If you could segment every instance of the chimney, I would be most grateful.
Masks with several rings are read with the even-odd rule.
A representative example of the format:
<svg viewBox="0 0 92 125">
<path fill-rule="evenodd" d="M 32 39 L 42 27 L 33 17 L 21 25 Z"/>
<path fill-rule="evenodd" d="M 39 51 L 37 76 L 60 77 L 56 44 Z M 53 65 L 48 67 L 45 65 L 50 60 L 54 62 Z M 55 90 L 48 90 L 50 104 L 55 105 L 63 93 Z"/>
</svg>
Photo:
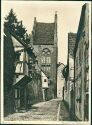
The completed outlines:
<svg viewBox="0 0 92 125">
<path fill-rule="evenodd" d="M 57 23 L 57 11 L 55 11 L 55 23 Z"/>
<path fill-rule="evenodd" d="M 54 36 L 55 37 L 57 38 L 57 11 L 55 11 L 55 16 L 54 21 L 55 25 Z M 55 41 L 57 41 L 56 39 Z"/>
<path fill-rule="evenodd" d="M 36 24 L 37 20 L 36 22 L 36 17 L 34 17 L 34 22 L 33 29 L 32 33 L 34 37 L 35 34 L 35 30 Z"/>
<path fill-rule="evenodd" d="M 34 17 L 34 23 L 36 23 L 36 17 Z"/>
</svg>

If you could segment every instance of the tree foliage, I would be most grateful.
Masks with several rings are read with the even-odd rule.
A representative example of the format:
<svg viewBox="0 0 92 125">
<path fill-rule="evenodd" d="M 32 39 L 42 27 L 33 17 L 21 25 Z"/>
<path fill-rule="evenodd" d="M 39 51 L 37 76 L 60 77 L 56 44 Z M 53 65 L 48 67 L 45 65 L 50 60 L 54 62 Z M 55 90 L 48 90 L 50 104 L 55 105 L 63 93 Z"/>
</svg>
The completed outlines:
<svg viewBox="0 0 92 125">
<path fill-rule="evenodd" d="M 27 30 L 26 29 L 23 25 L 22 21 L 18 21 L 18 20 L 15 13 L 14 13 L 13 9 L 11 9 L 8 15 L 8 16 L 5 17 L 5 20 L 4 25 L 10 33 L 12 32 L 14 34 L 19 38 L 22 40 L 27 44 L 31 43 L 30 42 L 30 38 L 31 40 L 30 35 L 31 34 L 27 34 Z M 33 66 L 36 62 L 36 57 L 33 51 L 32 47 L 28 47 L 30 48 L 27 48 L 27 52 L 32 59 L 32 64 L 29 64 L 32 66 L 33 68 Z"/>
<path fill-rule="evenodd" d="M 68 65 L 66 65 L 63 70 L 62 72 L 63 76 L 65 79 L 66 81 L 67 79 L 69 70 Z"/>
<path fill-rule="evenodd" d="M 11 31 L 13 33 L 22 40 L 26 43 L 29 44 L 30 42 L 30 35 L 27 34 L 27 31 L 25 27 L 23 26 L 22 21 L 18 21 L 18 20 L 13 10 L 14 9 L 11 9 L 8 15 L 8 16 L 5 17 L 5 20 L 4 25 L 8 30 L 11 34 Z"/>
</svg>

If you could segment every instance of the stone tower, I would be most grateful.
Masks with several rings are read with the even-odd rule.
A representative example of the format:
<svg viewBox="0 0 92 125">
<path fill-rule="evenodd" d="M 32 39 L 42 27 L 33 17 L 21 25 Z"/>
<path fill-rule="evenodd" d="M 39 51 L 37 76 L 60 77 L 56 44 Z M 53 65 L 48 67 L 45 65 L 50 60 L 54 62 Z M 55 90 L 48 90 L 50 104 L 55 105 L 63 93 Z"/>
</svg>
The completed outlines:
<svg viewBox="0 0 92 125">
<path fill-rule="evenodd" d="M 56 98 L 57 94 L 57 13 L 55 13 L 55 18 L 53 23 L 47 23 L 41 22 L 37 22 L 36 17 L 34 19 L 34 24 L 32 33 L 33 35 L 33 43 L 34 51 L 37 56 L 38 64 L 40 69 L 45 73 L 49 80 L 49 87 L 47 91 L 47 96 L 48 100 L 54 98 Z"/>
</svg>

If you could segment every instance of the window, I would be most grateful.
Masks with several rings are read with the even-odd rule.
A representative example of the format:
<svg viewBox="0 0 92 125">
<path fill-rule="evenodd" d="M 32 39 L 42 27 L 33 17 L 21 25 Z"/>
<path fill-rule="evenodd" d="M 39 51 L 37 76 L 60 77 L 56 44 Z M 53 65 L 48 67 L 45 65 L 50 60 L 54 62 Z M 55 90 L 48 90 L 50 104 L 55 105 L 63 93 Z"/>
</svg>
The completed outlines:
<svg viewBox="0 0 92 125">
<path fill-rule="evenodd" d="M 41 59 L 41 63 L 50 64 L 51 62 L 51 57 L 49 57 L 43 56 Z"/>
<path fill-rule="evenodd" d="M 45 72 L 50 72 L 51 69 L 50 66 L 46 65 L 42 65 L 42 70 Z"/>
<path fill-rule="evenodd" d="M 50 55 L 51 53 L 49 49 L 48 48 L 44 48 L 46 49 L 43 49 L 42 54 L 42 63 L 47 63 L 45 62 L 50 63 L 51 63 Z"/>
<path fill-rule="evenodd" d="M 50 55 L 51 53 L 49 49 L 48 48 L 44 48 L 42 52 L 42 54 L 46 55 Z"/>
<path fill-rule="evenodd" d="M 17 98 L 17 89 L 15 89 L 15 98 Z"/>
<path fill-rule="evenodd" d="M 20 77 L 18 76 L 20 75 L 16 74 L 16 78 Z"/>
<path fill-rule="evenodd" d="M 23 61 L 24 52 L 21 52 L 20 57 L 20 61 Z"/>
<path fill-rule="evenodd" d="M 20 59 L 20 55 L 22 55 L 18 52 L 16 52 L 16 60 L 19 61 Z"/>
<path fill-rule="evenodd" d="M 44 82 L 47 82 L 46 78 L 45 80 L 44 78 Z"/>
<path fill-rule="evenodd" d="M 16 61 L 23 61 L 24 52 L 16 52 Z"/>
<path fill-rule="evenodd" d="M 16 71 L 14 72 L 19 73 L 23 73 L 23 63 L 17 63 L 16 67 Z"/>
<path fill-rule="evenodd" d="M 45 67 L 47 68 L 47 71 L 50 71 L 50 66 Z"/>
<path fill-rule="evenodd" d="M 45 59 L 44 55 L 41 59 L 41 62 L 44 63 L 45 63 Z"/>
<path fill-rule="evenodd" d="M 42 69 L 46 72 L 50 71 L 51 58 L 50 55 L 51 57 L 50 53 L 51 54 L 50 50 L 47 48 L 45 48 L 44 50 L 43 48 L 41 61 L 42 65 Z"/>
<path fill-rule="evenodd" d="M 46 73 L 46 67 L 45 67 L 43 69 Z"/>
<path fill-rule="evenodd" d="M 46 60 L 47 63 L 51 63 L 51 58 L 49 57 L 47 57 Z"/>
</svg>

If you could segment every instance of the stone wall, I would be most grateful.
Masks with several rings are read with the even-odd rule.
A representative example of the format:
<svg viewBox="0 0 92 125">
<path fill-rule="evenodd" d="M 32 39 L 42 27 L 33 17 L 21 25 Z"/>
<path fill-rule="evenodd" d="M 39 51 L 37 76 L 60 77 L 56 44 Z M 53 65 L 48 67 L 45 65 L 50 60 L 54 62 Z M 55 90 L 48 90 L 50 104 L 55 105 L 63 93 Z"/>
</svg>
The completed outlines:
<svg viewBox="0 0 92 125">
<path fill-rule="evenodd" d="M 88 120 L 88 109 L 89 111 L 88 107 L 89 103 L 88 104 L 89 93 L 88 95 L 89 91 L 89 75 L 88 77 L 89 71 L 89 63 L 88 65 L 89 55 L 88 53 L 89 49 L 89 20 L 88 5 L 86 4 L 82 7 L 82 11 L 80 21 L 77 38 L 77 42 L 78 42 L 76 53 L 75 60 L 75 114 L 77 118 L 83 121 L 86 120 Z"/>
<path fill-rule="evenodd" d="M 30 106 L 35 103 L 40 102 L 43 100 L 42 91 L 41 77 L 39 76 L 37 77 L 32 79 L 32 81 L 28 83 L 27 89 L 28 97 L 28 102 L 29 100 L 28 105 Z"/>
<path fill-rule="evenodd" d="M 14 101 L 12 88 L 14 75 L 15 67 L 14 68 L 15 55 L 13 45 L 10 34 L 9 35 L 6 31 L 5 33 L 4 36 L 4 114 L 5 116 L 9 114 L 9 113 L 13 113 L 14 111 Z"/>
<path fill-rule="evenodd" d="M 51 67 L 50 65 L 51 70 L 47 73 L 47 77 L 48 75 L 50 79 L 49 89 L 47 91 L 48 99 L 55 98 L 53 97 L 57 95 L 57 48 L 53 45 L 34 45 L 35 54 L 37 55 L 38 64 L 41 70 L 42 68 L 42 67 L 41 63 L 42 65 L 41 61 L 42 57 L 42 53 L 43 49 L 48 48 L 50 50 L 51 54 L 50 56 L 51 60 Z"/>
</svg>

